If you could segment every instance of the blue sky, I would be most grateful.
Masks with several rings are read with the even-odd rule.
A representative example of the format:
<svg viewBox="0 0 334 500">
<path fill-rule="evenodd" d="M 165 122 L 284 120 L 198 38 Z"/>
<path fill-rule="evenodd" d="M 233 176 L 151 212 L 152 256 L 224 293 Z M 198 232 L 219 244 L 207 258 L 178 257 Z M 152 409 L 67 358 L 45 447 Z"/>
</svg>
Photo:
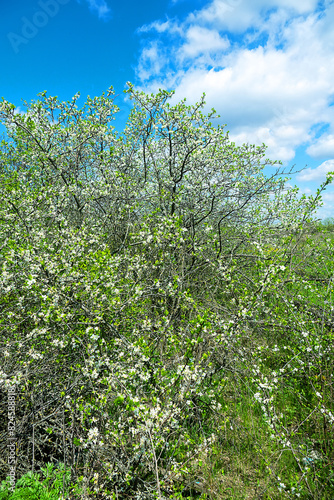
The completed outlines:
<svg viewBox="0 0 334 500">
<path fill-rule="evenodd" d="M 281 160 L 286 167 L 307 168 L 293 177 L 290 183 L 299 187 L 301 193 L 312 194 L 325 178 L 326 172 L 334 170 L 334 0 L 154 0 L 149 1 L 77 0 L 14 0 L 0 3 L 0 50 L 1 56 L 0 95 L 23 111 L 22 99 L 31 102 L 43 89 L 65 101 L 80 91 L 81 95 L 78 105 L 83 104 L 87 96 L 99 95 L 112 85 L 118 95 L 116 102 L 121 109 L 117 123 L 123 127 L 130 108 L 122 93 L 128 80 L 144 91 L 153 92 L 161 88 L 175 91 L 174 102 L 186 97 L 189 104 L 198 101 L 202 93 L 206 93 L 207 110 L 214 107 L 221 116 L 217 123 L 227 124 L 231 139 L 237 144 L 248 143 L 268 146 L 267 155 L 270 159 Z M 334 216 L 334 187 L 330 186 L 323 196 L 324 206 L 317 212 L 320 218 Z"/>
</svg>

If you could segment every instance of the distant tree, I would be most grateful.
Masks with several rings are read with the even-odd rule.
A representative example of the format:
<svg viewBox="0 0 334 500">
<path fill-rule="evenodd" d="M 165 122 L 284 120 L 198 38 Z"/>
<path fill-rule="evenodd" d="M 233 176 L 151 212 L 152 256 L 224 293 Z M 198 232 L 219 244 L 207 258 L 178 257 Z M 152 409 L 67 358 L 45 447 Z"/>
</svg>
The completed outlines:
<svg viewBox="0 0 334 500">
<path fill-rule="evenodd" d="M 328 217 L 321 221 L 322 226 L 323 226 L 327 229 L 331 231 L 333 231 L 334 229 L 334 217 Z"/>
</svg>

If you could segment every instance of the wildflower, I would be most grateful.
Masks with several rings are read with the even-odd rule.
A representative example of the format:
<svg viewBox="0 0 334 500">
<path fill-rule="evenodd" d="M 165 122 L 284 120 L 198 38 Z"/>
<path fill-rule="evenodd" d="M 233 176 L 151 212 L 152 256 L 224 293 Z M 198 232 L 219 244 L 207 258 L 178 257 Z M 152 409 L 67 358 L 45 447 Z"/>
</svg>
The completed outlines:
<svg viewBox="0 0 334 500">
<path fill-rule="evenodd" d="M 92 440 L 98 437 L 99 436 L 99 432 L 97 427 L 93 427 L 95 428 L 90 429 L 88 433 L 88 439 L 91 440 Z"/>
</svg>

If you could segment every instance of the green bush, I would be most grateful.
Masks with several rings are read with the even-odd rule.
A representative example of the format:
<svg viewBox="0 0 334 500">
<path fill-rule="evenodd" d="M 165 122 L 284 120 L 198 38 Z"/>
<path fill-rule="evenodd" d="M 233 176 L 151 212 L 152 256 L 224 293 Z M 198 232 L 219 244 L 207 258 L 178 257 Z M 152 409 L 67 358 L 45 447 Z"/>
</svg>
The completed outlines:
<svg viewBox="0 0 334 500">
<path fill-rule="evenodd" d="M 50 463 L 43 468 L 41 468 L 41 473 L 36 473 L 28 472 L 17 481 L 14 490 L 12 490 L 9 478 L 1 482 L 0 491 L 0 500 L 59 500 L 62 498 L 67 498 L 66 493 L 68 487 L 70 476 L 70 471 L 65 472 L 63 463 L 58 468 L 54 469 L 54 465 Z M 63 488 L 65 484 L 65 493 L 63 496 Z"/>
<path fill-rule="evenodd" d="M 6 454 L 9 387 L 16 394 L 15 429 L 20 438 L 16 473 L 23 475 L 13 495 L 62 495 L 62 482 L 27 474 L 32 468 L 40 471 L 49 460 L 67 460 L 72 485 L 65 482 L 70 498 L 152 499 L 295 499 L 333 500 L 333 428 L 334 416 L 333 381 L 333 242 L 324 230 L 315 231 L 314 214 L 321 203 L 321 194 L 333 178 L 330 173 L 314 197 L 298 196 L 298 188 L 287 188 L 284 169 L 266 178 L 262 169 L 278 164 L 265 158 L 265 147 L 235 146 L 221 127 L 212 127 L 213 112 L 203 116 L 204 100 L 194 106 L 168 103 L 173 94 L 162 90 L 153 96 L 138 92 L 130 84 L 128 92 L 134 104 L 123 134 L 116 133 L 110 123 L 117 110 L 112 93 L 88 100 L 82 111 L 76 108 L 77 96 L 65 104 L 43 92 L 24 115 L 6 101 L 0 103 L 0 117 L 8 128 L 9 142 L 3 142 L 0 152 L 0 348 L 1 352 L 0 391 L 0 456 Z"/>
</svg>

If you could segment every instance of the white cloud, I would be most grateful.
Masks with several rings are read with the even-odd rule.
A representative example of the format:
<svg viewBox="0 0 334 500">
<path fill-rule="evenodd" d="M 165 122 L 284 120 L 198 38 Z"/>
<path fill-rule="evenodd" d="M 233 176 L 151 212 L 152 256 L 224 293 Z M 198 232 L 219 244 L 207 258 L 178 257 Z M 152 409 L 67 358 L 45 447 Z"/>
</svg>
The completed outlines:
<svg viewBox="0 0 334 500">
<path fill-rule="evenodd" d="M 106 21 L 110 19 L 111 17 L 111 10 L 107 4 L 105 0 L 85 0 L 88 4 L 90 10 L 98 15 L 99 19 Z"/>
<path fill-rule="evenodd" d="M 205 24 L 209 23 L 210 25 L 236 33 L 241 33 L 250 28 L 259 27 L 263 25 L 267 12 L 279 9 L 282 16 L 286 18 L 292 14 L 299 15 L 313 12 L 318 4 L 318 0 L 306 0 L 302 2 L 299 0 L 254 0 L 251 2 L 243 0 L 213 0 L 208 6 L 189 15 L 189 21 L 201 24 Z"/>
<path fill-rule="evenodd" d="M 164 64 L 166 57 L 162 44 L 157 41 L 153 41 L 148 44 L 145 47 L 142 51 L 138 64 L 137 70 L 137 74 L 140 79 L 145 81 L 145 80 L 149 79 L 153 71 L 155 75 L 159 75 Z"/>
<path fill-rule="evenodd" d="M 333 190 L 330 192 L 326 192 L 322 194 L 322 196 L 323 206 L 318 209 L 316 213 L 318 218 L 322 219 L 329 218 L 333 218 L 334 194 Z"/>
<path fill-rule="evenodd" d="M 206 53 L 211 54 L 218 51 L 227 49 L 230 44 L 227 38 L 221 38 L 217 31 L 198 26 L 190 26 L 186 33 L 186 43 L 181 47 L 180 54 L 180 58 L 193 58 Z M 211 63 L 209 59 L 207 63 Z"/>
<path fill-rule="evenodd" d="M 334 205 L 334 192 L 325 192 L 322 196 L 322 198 L 324 202 L 324 206 L 333 207 Z M 328 216 L 330 216 L 329 214 Z M 333 215 L 333 212 L 332 213 Z"/>
<path fill-rule="evenodd" d="M 332 171 L 333 173 L 334 171 L 334 160 L 327 160 L 317 167 L 315 169 L 307 168 L 297 175 L 297 180 L 302 181 L 316 181 L 321 182 L 325 181 L 327 173 Z"/>
<path fill-rule="evenodd" d="M 158 33 L 162 33 L 167 32 L 170 34 L 176 33 L 180 35 L 184 34 L 183 33 L 183 29 L 174 21 L 169 19 L 168 20 L 164 22 L 160 21 L 155 21 L 149 24 L 140 27 L 135 31 L 138 33 L 148 33 L 152 31 L 156 31 Z"/>
<path fill-rule="evenodd" d="M 309 155 L 315 158 L 324 158 L 329 156 L 334 157 L 334 134 L 324 134 L 316 141 L 310 146 L 306 150 Z"/>
<path fill-rule="evenodd" d="M 189 102 L 196 102 L 205 91 L 208 110 L 214 107 L 221 116 L 220 122 L 226 123 L 232 140 L 237 143 L 266 144 L 268 148 L 267 155 L 274 159 L 279 159 L 286 163 L 293 159 L 297 148 L 301 146 L 308 149 L 309 155 L 324 154 L 332 151 L 332 135 L 316 138 L 313 129 L 316 124 L 323 123 L 334 129 L 334 109 L 329 107 L 330 96 L 333 96 L 334 66 L 334 39 L 331 28 L 334 18 L 334 1 L 326 4 L 327 9 L 320 14 L 316 10 L 318 2 L 314 0 L 256 0 L 249 2 L 238 0 L 213 0 L 208 6 L 192 13 L 183 21 L 156 22 L 145 28 L 147 34 L 151 36 L 142 52 L 137 74 L 144 90 L 153 91 L 159 88 L 176 89 L 174 102 L 186 97 Z M 147 49 L 151 50 L 155 42 L 156 53 L 145 53 Z"/>
</svg>

